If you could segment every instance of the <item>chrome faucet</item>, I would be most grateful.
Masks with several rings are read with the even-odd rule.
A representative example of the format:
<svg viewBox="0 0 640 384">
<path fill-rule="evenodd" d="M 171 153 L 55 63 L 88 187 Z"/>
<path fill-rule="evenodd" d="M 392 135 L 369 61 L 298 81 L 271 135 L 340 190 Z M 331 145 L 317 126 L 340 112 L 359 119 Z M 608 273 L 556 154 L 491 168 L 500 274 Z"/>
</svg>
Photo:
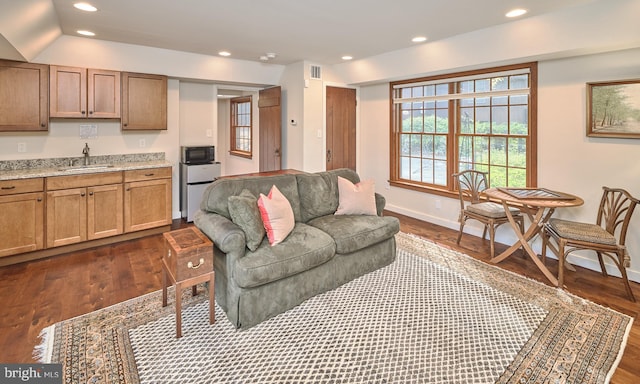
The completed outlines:
<svg viewBox="0 0 640 384">
<path fill-rule="evenodd" d="M 84 147 L 82 152 L 84 156 L 84 164 L 85 166 L 90 165 L 90 149 L 87 143 L 85 143 L 85 147 Z"/>
</svg>

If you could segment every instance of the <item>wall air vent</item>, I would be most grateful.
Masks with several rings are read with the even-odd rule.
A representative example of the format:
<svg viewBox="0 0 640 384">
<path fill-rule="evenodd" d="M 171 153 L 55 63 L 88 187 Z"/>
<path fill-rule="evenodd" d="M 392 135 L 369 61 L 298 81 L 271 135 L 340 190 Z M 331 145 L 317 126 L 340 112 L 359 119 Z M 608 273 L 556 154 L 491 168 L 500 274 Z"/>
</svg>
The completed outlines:
<svg viewBox="0 0 640 384">
<path fill-rule="evenodd" d="M 310 68 L 310 78 L 312 79 L 316 79 L 320 80 L 321 78 L 321 67 L 316 65 L 311 65 Z"/>
</svg>

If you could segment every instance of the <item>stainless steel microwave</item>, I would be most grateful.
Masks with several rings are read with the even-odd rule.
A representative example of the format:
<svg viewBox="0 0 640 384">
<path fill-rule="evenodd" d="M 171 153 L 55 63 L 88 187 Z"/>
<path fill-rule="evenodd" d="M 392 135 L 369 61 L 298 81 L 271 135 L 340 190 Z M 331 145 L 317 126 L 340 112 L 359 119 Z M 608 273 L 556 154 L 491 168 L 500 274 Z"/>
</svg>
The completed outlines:
<svg viewBox="0 0 640 384">
<path fill-rule="evenodd" d="M 203 164 L 210 163 L 215 161 L 215 146 L 181 146 L 181 162 L 185 164 Z"/>
</svg>

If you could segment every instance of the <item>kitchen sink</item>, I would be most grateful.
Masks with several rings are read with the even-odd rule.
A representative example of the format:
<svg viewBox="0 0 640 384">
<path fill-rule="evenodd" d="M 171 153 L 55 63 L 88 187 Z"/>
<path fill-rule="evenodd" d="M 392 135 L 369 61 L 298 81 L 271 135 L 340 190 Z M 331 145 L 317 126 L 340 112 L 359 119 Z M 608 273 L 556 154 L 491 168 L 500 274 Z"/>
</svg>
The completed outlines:
<svg viewBox="0 0 640 384">
<path fill-rule="evenodd" d="M 60 171 L 68 171 L 87 170 L 99 170 L 113 167 L 113 165 L 111 164 L 93 164 L 91 165 L 81 165 L 64 167 L 57 169 Z"/>
</svg>

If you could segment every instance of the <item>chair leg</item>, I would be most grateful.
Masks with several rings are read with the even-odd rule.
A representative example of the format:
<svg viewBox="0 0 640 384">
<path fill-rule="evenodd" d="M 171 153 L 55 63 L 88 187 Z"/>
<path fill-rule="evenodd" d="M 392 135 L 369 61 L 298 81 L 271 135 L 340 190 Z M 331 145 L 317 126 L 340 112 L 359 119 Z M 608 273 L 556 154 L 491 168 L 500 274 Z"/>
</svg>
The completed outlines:
<svg viewBox="0 0 640 384">
<path fill-rule="evenodd" d="M 636 300 L 631 288 L 626 271 L 626 269 L 624 265 L 624 254 L 622 254 L 618 253 L 618 262 L 617 264 L 622 276 L 623 282 L 625 285 L 625 287 L 627 294 L 632 302 L 636 302 Z M 600 253 L 599 256 L 601 256 Z"/>
<path fill-rule="evenodd" d="M 608 275 L 603 259 L 603 256 L 601 252 L 598 252 L 596 251 L 603 276 L 607 277 Z M 622 268 L 624 264 L 620 264 L 619 267 Z"/>
<path fill-rule="evenodd" d="M 463 230 L 465 223 L 465 218 L 463 217 L 461 217 L 459 221 L 460 221 L 460 226 L 459 233 L 457 239 L 457 245 L 461 244 L 460 243 L 463 232 Z"/>
<path fill-rule="evenodd" d="M 492 260 L 495 256 L 495 226 L 491 225 L 489 229 L 490 245 L 490 256 Z M 485 231 L 486 229 L 488 227 L 485 227 Z"/>
<path fill-rule="evenodd" d="M 563 240 L 559 240 L 558 243 L 558 255 L 557 253 L 559 263 L 558 268 L 558 287 L 562 288 L 564 286 L 563 282 L 564 278 L 564 272 L 565 254 L 564 247 L 565 249 L 565 244 Z"/>
<path fill-rule="evenodd" d="M 486 237 L 487 230 L 490 225 L 490 224 L 485 224 L 483 231 L 482 239 L 484 240 Z M 493 227 L 491 224 L 492 227 L 493 229 Z"/>
<path fill-rule="evenodd" d="M 541 232 L 542 243 L 541 254 L 541 260 L 544 266 L 545 264 L 546 266 L 546 256 L 547 244 L 549 240 L 549 236 L 545 231 L 544 228 Z"/>
</svg>

